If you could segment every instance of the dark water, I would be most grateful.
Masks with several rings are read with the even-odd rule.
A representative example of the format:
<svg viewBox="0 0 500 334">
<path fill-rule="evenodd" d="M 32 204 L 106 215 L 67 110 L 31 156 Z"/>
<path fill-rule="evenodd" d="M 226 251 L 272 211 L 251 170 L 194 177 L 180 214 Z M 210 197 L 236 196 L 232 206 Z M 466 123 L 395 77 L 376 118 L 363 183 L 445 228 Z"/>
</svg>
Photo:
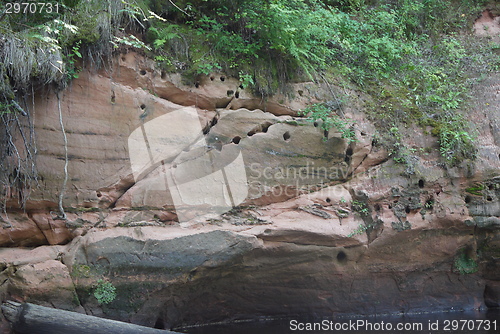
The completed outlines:
<svg viewBox="0 0 500 334">
<path fill-rule="evenodd" d="M 265 320 L 253 322 L 244 322 L 228 324 L 221 324 L 178 330 L 184 333 L 193 334 L 274 334 L 297 333 L 349 333 L 353 334 L 378 333 L 394 334 L 407 333 L 427 333 L 432 334 L 451 333 L 466 334 L 464 333 L 483 334 L 500 333 L 500 310 L 455 312 L 391 316 L 349 317 L 334 318 Z"/>
</svg>

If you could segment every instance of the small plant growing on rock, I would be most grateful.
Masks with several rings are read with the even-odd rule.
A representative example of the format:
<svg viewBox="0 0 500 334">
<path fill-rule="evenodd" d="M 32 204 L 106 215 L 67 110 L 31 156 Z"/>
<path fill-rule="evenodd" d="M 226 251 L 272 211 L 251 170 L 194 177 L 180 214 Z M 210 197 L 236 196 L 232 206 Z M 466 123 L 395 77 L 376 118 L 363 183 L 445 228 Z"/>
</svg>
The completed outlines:
<svg viewBox="0 0 500 334">
<path fill-rule="evenodd" d="M 299 115 L 307 116 L 309 121 L 314 122 L 321 121 L 321 127 L 325 132 L 329 131 L 332 127 L 341 133 L 341 137 L 348 140 L 349 143 L 356 141 L 356 135 L 353 126 L 354 122 L 351 120 L 346 118 L 342 118 L 335 113 L 333 109 L 324 104 L 320 103 L 316 103 L 309 106 L 302 111 L 299 111 Z M 327 139 L 325 136 L 325 140 Z"/>
<path fill-rule="evenodd" d="M 352 209 L 357 212 L 362 216 L 368 216 L 370 212 L 366 204 L 366 203 L 359 201 L 353 200 L 352 203 Z"/>
<path fill-rule="evenodd" d="M 454 269 L 463 275 L 467 274 L 471 274 L 477 272 L 478 270 L 478 265 L 476 261 L 468 255 L 466 251 L 462 250 L 460 253 L 456 258 L 454 262 Z"/>
<path fill-rule="evenodd" d="M 362 234 L 370 228 L 373 226 L 370 224 L 366 225 L 362 224 L 360 224 L 357 229 L 354 230 L 346 236 L 349 237 L 353 237 L 353 236 Z"/>
<path fill-rule="evenodd" d="M 107 282 L 101 279 L 99 279 L 97 283 L 97 286 L 94 292 L 94 296 L 97 300 L 99 304 L 108 304 L 115 300 L 116 296 L 117 296 L 116 292 L 116 288 L 111 282 Z"/>
</svg>

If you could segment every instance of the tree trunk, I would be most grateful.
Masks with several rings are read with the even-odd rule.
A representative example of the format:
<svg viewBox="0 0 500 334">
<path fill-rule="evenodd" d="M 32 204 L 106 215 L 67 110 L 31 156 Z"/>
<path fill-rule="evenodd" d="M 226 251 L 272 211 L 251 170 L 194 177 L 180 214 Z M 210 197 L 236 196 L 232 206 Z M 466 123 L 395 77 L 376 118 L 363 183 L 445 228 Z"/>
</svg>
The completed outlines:
<svg viewBox="0 0 500 334">
<path fill-rule="evenodd" d="M 8 301 L 1 306 L 4 315 L 13 325 L 14 332 L 18 334 L 67 334 L 71 333 L 80 334 L 98 334 L 102 333 L 111 334 L 181 334 L 176 332 L 151 328 L 87 315 L 56 309 L 40 306 L 28 303 L 21 304 L 16 302 Z"/>
</svg>

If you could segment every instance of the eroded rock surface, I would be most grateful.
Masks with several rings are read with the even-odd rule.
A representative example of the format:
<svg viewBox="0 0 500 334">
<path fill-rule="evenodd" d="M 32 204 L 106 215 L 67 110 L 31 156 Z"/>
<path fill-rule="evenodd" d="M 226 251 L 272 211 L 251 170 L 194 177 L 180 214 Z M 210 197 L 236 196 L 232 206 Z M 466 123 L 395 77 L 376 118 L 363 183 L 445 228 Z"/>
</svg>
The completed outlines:
<svg viewBox="0 0 500 334">
<path fill-rule="evenodd" d="M 297 116 L 297 111 L 313 101 L 328 99 L 328 90 L 313 83 L 294 83 L 295 96 L 280 96 L 264 101 L 241 89 L 238 80 L 214 73 L 187 85 L 179 75 L 162 73 L 150 62 L 134 52 L 117 57 L 113 72 L 86 70 L 59 97 L 68 138 L 69 180 L 64 199 L 67 221 L 57 219 L 57 203 L 63 178 L 64 150 L 58 115 L 58 99 L 52 91 L 40 91 L 35 97 L 35 109 L 40 187 L 34 190 L 25 212 L 14 207 L 0 218 L 1 298 L 47 305 L 161 328 L 229 319 L 279 315 L 331 315 L 343 313 L 365 314 L 496 307 L 499 303 L 500 261 L 499 99 L 499 78 L 487 78 L 474 92 L 480 100 L 470 117 L 477 121 L 479 150 L 477 161 L 446 169 L 439 161 L 436 139 L 417 128 L 405 128 L 404 142 L 410 147 L 432 147 L 432 152 L 413 156 L 406 165 L 393 162 L 386 149 L 374 142 L 375 129 L 355 103 L 343 107 L 343 113 L 355 121 L 356 142 L 349 143 L 333 130 L 325 134 L 317 124 Z M 179 217 L 178 207 L 165 184 L 165 169 L 184 181 L 194 179 L 227 166 L 242 154 L 245 195 L 234 210 L 210 214 Z M 187 144 L 177 138 L 178 147 L 139 173 L 131 166 L 129 137 L 133 132 L 148 128 L 144 124 L 186 107 L 196 111 L 200 129 Z M 116 297 L 108 304 L 100 304 L 93 292 L 106 281 L 116 287 Z M 167 124 L 157 137 L 168 136 L 175 124 Z"/>
</svg>

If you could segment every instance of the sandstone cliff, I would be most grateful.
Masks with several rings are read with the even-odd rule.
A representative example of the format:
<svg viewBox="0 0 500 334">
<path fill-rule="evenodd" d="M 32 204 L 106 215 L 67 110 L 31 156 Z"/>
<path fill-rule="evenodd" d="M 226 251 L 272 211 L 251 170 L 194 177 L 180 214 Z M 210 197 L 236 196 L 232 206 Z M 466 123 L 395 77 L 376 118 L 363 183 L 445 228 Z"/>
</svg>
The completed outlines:
<svg viewBox="0 0 500 334">
<path fill-rule="evenodd" d="M 402 130 L 404 144 L 417 149 L 409 164 L 396 163 L 385 147 L 377 143 L 375 126 L 363 114 L 363 94 L 345 90 L 349 100 L 342 113 L 355 121 L 356 142 L 349 142 L 333 131 L 326 134 L 317 125 L 298 116 L 298 111 L 330 94 L 331 87 L 310 82 L 292 84 L 294 93 L 267 99 L 253 96 L 237 80 L 216 72 L 188 85 L 176 74 L 168 74 L 156 68 L 153 62 L 132 51 L 109 60 L 109 67 L 97 70 L 89 65 L 58 97 L 49 87 L 36 92 L 32 111 L 37 136 L 39 187 L 33 189 L 25 210 L 16 207 L 16 194 L 10 199 L 8 212 L 1 215 L 2 298 L 63 308 L 159 328 L 230 319 L 278 315 L 332 315 L 346 313 L 365 314 L 496 307 L 500 306 L 500 172 L 499 101 L 500 75 L 485 79 L 474 87 L 474 109 L 468 116 L 477 126 L 478 159 L 450 168 L 440 164 L 436 138 L 413 126 Z M 218 215 L 205 208 L 180 216 L 173 195 L 161 185 L 164 168 L 181 170 L 177 176 L 188 179 L 204 168 L 206 149 L 214 153 L 212 163 L 217 171 L 226 167 L 241 153 L 245 178 L 245 195 L 236 208 Z M 130 142 L 132 132 L 188 106 L 197 113 L 202 135 L 191 143 L 182 142 L 157 164 L 134 175 Z M 68 179 L 63 202 L 68 220 L 57 219 L 57 204 L 64 177 L 65 150 L 58 112 L 59 104 L 67 137 Z M 116 298 L 109 304 L 100 304 L 93 293 L 101 280 L 111 282 L 116 288 Z M 183 124 L 160 123 L 161 139 Z"/>
</svg>

